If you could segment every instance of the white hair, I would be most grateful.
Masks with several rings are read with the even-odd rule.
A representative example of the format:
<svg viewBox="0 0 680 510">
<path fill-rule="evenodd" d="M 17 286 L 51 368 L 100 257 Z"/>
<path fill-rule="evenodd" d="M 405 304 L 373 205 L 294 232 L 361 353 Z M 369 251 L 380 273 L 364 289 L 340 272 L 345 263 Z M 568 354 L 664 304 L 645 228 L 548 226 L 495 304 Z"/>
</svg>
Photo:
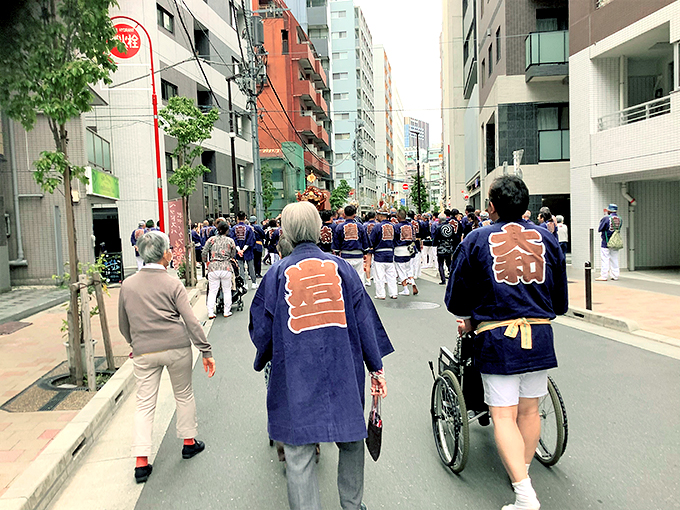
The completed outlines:
<svg viewBox="0 0 680 510">
<path fill-rule="evenodd" d="M 281 216 L 281 228 L 287 238 L 294 247 L 303 242 L 310 242 L 317 243 L 319 239 L 319 235 L 322 223 L 320 216 L 317 210 L 310 202 L 304 201 L 290 204 L 283 209 Z"/>
<path fill-rule="evenodd" d="M 170 248 L 170 243 L 169 238 L 165 233 L 158 231 L 149 231 L 138 239 L 136 245 L 140 255 L 145 263 L 158 263 L 162 259 L 164 255 Z"/>
<path fill-rule="evenodd" d="M 561 215 L 557 215 L 556 218 L 557 223 L 563 223 L 564 221 L 564 217 Z"/>
<path fill-rule="evenodd" d="M 441 212 L 438 217 L 440 221 L 441 220 L 445 220 L 446 218 L 446 214 L 442 212 Z"/>
</svg>

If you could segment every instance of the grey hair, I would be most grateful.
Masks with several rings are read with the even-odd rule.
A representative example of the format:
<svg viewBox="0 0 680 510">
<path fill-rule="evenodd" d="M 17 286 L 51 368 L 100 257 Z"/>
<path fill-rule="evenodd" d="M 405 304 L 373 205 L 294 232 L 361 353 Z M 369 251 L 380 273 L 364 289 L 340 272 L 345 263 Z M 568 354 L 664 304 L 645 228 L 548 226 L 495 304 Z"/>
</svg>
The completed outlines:
<svg viewBox="0 0 680 510">
<path fill-rule="evenodd" d="M 287 238 L 294 247 L 303 242 L 318 242 L 322 222 L 317 210 L 310 202 L 304 201 L 288 204 L 283 210 L 281 216 L 281 227 Z"/>
<path fill-rule="evenodd" d="M 556 218 L 557 223 L 563 223 L 564 221 L 564 217 L 561 215 L 557 215 Z"/>
<path fill-rule="evenodd" d="M 445 220 L 446 218 L 445 212 L 444 214 L 443 212 L 439 214 L 438 219 L 441 220 Z"/>
<path fill-rule="evenodd" d="M 293 252 L 293 246 L 285 235 L 283 233 L 280 237 L 277 248 L 282 259 L 289 255 Z"/>
<path fill-rule="evenodd" d="M 145 263 L 158 263 L 163 257 L 166 251 L 170 250 L 170 243 L 169 238 L 165 233 L 158 231 L 149 231 L 138 239 L 136 245 L 140 255 Z"/>
</svg>

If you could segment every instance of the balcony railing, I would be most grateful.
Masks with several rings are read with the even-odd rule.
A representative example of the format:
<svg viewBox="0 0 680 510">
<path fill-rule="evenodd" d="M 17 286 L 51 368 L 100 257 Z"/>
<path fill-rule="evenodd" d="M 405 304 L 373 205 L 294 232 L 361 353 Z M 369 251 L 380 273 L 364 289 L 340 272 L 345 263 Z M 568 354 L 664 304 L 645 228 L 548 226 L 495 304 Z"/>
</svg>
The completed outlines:
<svg viewBox="0 0 680 510">
<path fill-rule="evenodd" d="M 570 160 L 570 130 L 550 130 L 548 131 L 539 131 L 539 162 L 556 161 Z"/>
<path fill-rule="evenodd" d="M 671 112 L 671 99 L 669 95 L 664 97 L 657 99 L 628 108 L 612 114 L 601 117 L 598 122 L 598 131 L 602 131 L 613 128 L 645 120 L 662 115 L 667 114 Z"/>
<path fill-rule="evenodd" d="M 558 64 L 565 64 L 569 62 L 569 31 L 552 31 L 550 32 L 537 32 L 529 34 L 525 39 L 526 55 L 526 70 L 535 65 Z"/>
</svg>

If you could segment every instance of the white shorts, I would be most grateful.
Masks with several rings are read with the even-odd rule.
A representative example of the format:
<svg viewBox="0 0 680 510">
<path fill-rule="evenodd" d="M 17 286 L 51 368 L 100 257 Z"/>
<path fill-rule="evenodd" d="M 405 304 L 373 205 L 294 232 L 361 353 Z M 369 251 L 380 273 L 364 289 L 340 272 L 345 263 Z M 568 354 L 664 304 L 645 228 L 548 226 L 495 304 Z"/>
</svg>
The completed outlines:
<svg viewBox="0 0 680 510">
<path fill-rule="evenodd" d="M 487 405 L 494 407 L 505 407 L 516 406 L 519 402 L 519 398 L 536 398 L 544 396 L 548 393 L 547 384 L 547 380 L 548 370 L 509 375 L 489 374 L 481 374 L 484 388 L 484 400 Z"/>
</svg>

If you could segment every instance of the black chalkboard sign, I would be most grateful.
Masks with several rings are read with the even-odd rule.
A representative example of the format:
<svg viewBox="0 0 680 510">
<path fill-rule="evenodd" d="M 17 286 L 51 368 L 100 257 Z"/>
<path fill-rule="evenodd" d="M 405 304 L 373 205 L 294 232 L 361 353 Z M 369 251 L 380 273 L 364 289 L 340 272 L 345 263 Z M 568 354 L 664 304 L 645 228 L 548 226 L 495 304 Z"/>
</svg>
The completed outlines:
<svg viewBox="0 0 680 510">
<path fill-rule="evenodd" d="M 108 280 L 108 283 L 118 283 L 122 282 L 123 276 L 123 272 L 122 253 L 118 252 L 119 253 L 106 253 L 104 256 L 104 267 L 102 271 L 102 278 Z"/>
</svg>

